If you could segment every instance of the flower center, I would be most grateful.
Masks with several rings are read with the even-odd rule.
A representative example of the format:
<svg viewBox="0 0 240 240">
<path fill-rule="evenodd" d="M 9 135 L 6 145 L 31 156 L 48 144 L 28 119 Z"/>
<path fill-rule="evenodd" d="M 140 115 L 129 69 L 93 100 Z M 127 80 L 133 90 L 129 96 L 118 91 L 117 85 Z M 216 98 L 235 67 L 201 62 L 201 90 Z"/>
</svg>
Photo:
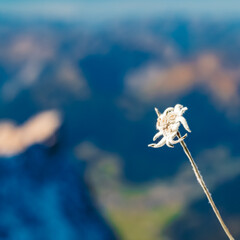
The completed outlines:
<svg viewBox="0 0 240 240">
<path fill-rule="evenodd" d="M 170 125 L 174 124 L 176 120 L 176 116 L 177 116 L 174 112 L 170 112 L 168 113 L 167 114 L 167 115 L 163 117 L 158 119 L 157 123 L 159 128 L 160 128 L 164 131 L 169 131 L 167 132 L 171 131 L 171 129 Z"/>
<path fill-rule="evenodd" d="M 166 116 L 168 122 L 170 123 L 174 123 L 176 118 L 176 114 L 173 112 L 169 112 Z"/>
</svg>

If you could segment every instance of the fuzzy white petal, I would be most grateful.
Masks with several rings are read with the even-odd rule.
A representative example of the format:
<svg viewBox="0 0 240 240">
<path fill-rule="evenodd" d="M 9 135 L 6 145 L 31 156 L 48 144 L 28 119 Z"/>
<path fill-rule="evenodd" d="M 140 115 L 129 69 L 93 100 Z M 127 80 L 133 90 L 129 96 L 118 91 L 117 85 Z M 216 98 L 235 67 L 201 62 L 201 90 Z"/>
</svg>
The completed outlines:
<svg viewBox="0 0 240 240">
<path fill-rule="evenodd" d="M 170 141 L 170 143 L 175 144 L 176 144 L 184 140 L 187 136 L 187 134 L 185 134 L 185 135 L 178 139 L 179 140 L 174 140 L 173 137 Z"/>
<path fill-rule="evenodd" d="M 162 147 L 166 142 L 166 138 L 164 137 L 156 144 L 150 144 L 147 146 L 155 148 Z"/>
<path fill-rule="evenodd" d="M 163 135 L 162 131 L 159 131 L 158 134 L 157 132 L 153 138 L 153 142 L 154 141 L 162 135 Z"/>
<path fill-rule="evenodd" d="M 174 111 L 174 108 L 172 107 L 167 108 L 164 112 L 163 114 L 165 117 L 167 113 L 171 111 Z"/>
<path fill-rule="evenodd" d="M 160 117 L 161 114 L 159 110 L 157 110 L 159 109 L 155 107 L 155 111 L 158 117 Z"/>
<path fill-rule="evenodd" d="M 170 143 L 171 139 L 167 139 L 166 141 L 166 145 L 171 148 L 175 148 L 174 147 L 171 143 L 171 141 Z"/>
<path fill-rule="evenodd" d="M 189 109 L 187 107 L 183 107 L 180 111 L 180 115 L 183 115 L 185 112 L 186 111 Z"/>
<path fill-rule="evenodd" d="M 180 122 L 181 122 L 185 129 L 189 132 L 191 132 L 190 128 L 189 127 L 185 118 L 181 116 L 180 116 L 176 119 Z"/>
</svg>

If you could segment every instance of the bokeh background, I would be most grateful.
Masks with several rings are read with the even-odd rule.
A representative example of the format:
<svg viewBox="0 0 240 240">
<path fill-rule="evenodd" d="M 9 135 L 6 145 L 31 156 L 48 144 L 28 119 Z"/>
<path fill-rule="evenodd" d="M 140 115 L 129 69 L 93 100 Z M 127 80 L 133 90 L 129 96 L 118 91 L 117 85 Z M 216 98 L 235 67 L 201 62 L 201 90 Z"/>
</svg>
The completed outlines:
<svg viewBox="0 0 240 240">
<path fill-rule="evenodd" d="M 156 132 L 155 126 L 156 118 L 154 107 L 162 111 L 167 107 L 180 103 L 189 108 L 185 115 L 192 132 L 186 142 L 200 169 L 225 222 L 236 239 L 240 238 L 240 150 L 239 145 L 240 123 L 240 5 L 238 1 L 230 0 L 196 1 L 192 0 L 146 1 L 91 0 L 87 1 L 46 1 L 34 0 L 30 1 L 0 0 L 0 7 L 0 219 L 0 239 L 19 240 L 114 240 L 198 240 L 227 239 L 195 178 L 190 165 L 180 146 L 176 145 L 174 149 L 167 148 L 153 149 L 147 147 Z"/>
</svg>

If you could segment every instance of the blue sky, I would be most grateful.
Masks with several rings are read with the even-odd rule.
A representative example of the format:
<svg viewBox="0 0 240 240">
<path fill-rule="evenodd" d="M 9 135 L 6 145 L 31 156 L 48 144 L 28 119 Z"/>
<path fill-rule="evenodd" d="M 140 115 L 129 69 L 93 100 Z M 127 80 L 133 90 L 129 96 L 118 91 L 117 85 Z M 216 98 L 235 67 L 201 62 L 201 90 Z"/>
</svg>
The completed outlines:
<svg viewBox="0 0 240 240">
<path fill-rule="evenodd" d="M 35 0 L 30 1 L 28 0 L 19 1 L 13 0 L 0 0 L 0 14 L 11 15 L 28 18 L 32 18 L 36 17 L 40 18 L 70 20 L 81 20 L 96 21 L 112 19 L 119 19 L 129 17 L 150 17 L 178 15 L 193 17 L 193 16 L 206 17 L 213 17 L 228 18 L 230 17 L 239 18 L 240 14 L 240 2 L 237 0 L 222 1 L 224 0 L 214 0 L 210 1 L 204 0 L 200 1 L 192 0 L 183 0 L 179 1 L 175 0 L 162 1 L 152 0 L 146 1 L 128 0 L 88 0 L 76 1 L 72 0 L 68 1 L 64 0 L 57 1 Z"/>
</svg>

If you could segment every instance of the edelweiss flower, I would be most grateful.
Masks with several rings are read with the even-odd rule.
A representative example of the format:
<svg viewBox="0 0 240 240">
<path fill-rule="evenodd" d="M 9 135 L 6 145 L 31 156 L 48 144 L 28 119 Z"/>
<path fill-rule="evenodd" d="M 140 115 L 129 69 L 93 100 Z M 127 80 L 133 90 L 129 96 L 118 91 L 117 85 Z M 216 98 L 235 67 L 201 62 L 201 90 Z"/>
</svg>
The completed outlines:
<svg viewBox="0 0 240 240">
<path fill-rule="evenodd" d="M 156 130 L 157 128 L 158 132 L 153 138 L 153 142 L 154 141 L 162 135 L 163 135 L 163 138 L 156 144 L 150 144 L 147 146 L 155 148 L 161 147 L 165 144 L 169 147 L 174 148 L 173 144 L 176 144 L 180 142 L 186 138 L 187 134 L 177 140 L 173 140 L 176 136 L 179 129 L 180 123 L 181 123 L 188 132 L 191 132 L 187 123 L 186 119 L 182 116 L 184 113 L 188 108 L 183 106 L 179 104 L 176 104 L 174 108 L 172 107 L 167 108 L 163 113 L 163 114 L 160 113 L 156 107 L 155 110 L 158 117 L 156 125 Z"/>
</svg>

